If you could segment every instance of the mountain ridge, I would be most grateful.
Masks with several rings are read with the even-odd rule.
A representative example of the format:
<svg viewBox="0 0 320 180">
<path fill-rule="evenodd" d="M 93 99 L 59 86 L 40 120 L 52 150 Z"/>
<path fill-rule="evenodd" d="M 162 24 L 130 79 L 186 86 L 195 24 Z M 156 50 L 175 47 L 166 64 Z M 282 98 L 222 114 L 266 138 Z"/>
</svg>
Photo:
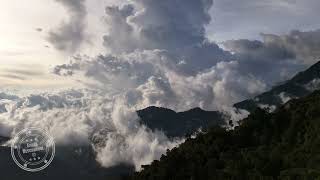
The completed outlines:
<svg viewBox="0 0 320 180">
<path fill-rule="evenodd" d="M 206 129 L 211 126 L 218 125 L 225 125 L 224 117 L 223 113 L 216 111 L 206 111 L 199 108 L 194 108 L 186 111 L 180 112 L 176 112 L 172 110 L 160 107 L 151 106 L 144 109 L 137 111 L 137 113 L 141 120 L 141 123 L 145 125 L 153 131 L 158 130 L 163 131 L 167 136 L 171 138 L 176 137 L 183 137 L 192 134 L 200 129 Z"/>
<path fill-rule="evenodd" d="M 159 161 L 155 161 L 150 165 L 143 166 L 143 171 L 134 173 L 136 174 L 128 179 L 146 180 L 153 179 L 161 180 L 164 179 L 192 179 L 196 180 L 209 179 L 237 179 L 241 180 L 252 179 L 315 179 L 320 178 L 320 138 L 318 135 L 320 128 L 320 91 L 316 91 L 307 96 L 299 99 L 293 99 L 281 106 L 275 111 L 271 113 L 259 108 L 249 115 L 249 117 L 241 121 L 240 125 L 233 130 L 228 131 L 220 127 L 213 127 L 206 132 L 198 135 L 195 139 L 189 138 L 177 148 L 167 151 L 167 154 L 162 156 Z"/>
<path fill-rule="evenodd" d="M 210 132 L 210 126 L 218 129 L 216 133 L 219 135 L 224 134 L 222 129 L 216 126 L 221 126 L 225 125 L 225 117 L 223 113 L 216 111 L 206 111 L 200 108 L 195 108 L 181 112 L 176 112 L 172 110 L 159 107 L 151 106 L 144 109 L 137 111 L 138 115 L 140 118 L 140 123 L 145 125 L 153 131 L 159 130 L 164 132 L 169 138 L 182 137 L 188 137 L 200 129 L 207 132 Z M 275 113 L 284 108 L 290 109 L 296 102 L 295 98 L 304 97 L 311 93 L 311 90 L 306 89 L 304 85 L 309 83 L 315 79 L 320 78 L 320 61 L 304 71 L 299 73 L 289 80 L 271 89 L 271 90 L 261 94 L 252 99 L 241 102 L 235 104 L 234 107 L 241 109 L 245 109 L 253 113 L 257 110 L 263 112 L 263 111 L 259 109 L 259 103 L 264 104 L 273 105 L 277 107 L 282 106 L 276 109 Z M 108 173 L 108 169 L 100 167 L 95 160 L 94 153 L 90 147 L 81 147 L 86 154 L 82 157 L 78 157 L 72 160 L 77 171 L 82 171 L 83 178 L 94 177 L 102 180 Z M 123 171 L 116 168 L 122 168 L 122 166 L 111 169 L 110 173 L 114 172 L 119 173 L 114 179 L 119 179 L 122 174 L 127 175 L 134 171 L 131 166 L 123 165 L 124 169 Z M 18 170 L 14 170 L 10 169 L 16 166 L 12 164 L 11 159 L 6 158 L 1 164 L 9 164 L 10 167 L 1 167 L 6 172 L 12 172 L 14 175 Z M 291 100 L 282 107 L 283 102 L 279 96 L 283 91 L 288 96 L 292 96 Z M 82 159 L 87 156 L 89 163 L 84 166 L 75 165 L 78 164 L 77 158 Z M 0 147 L 0 151 L 1 157 L 5 155 L 4 153 L 8 154 L 8 147 Z M 0 144 L 6 142 L 9 138 L 0 137 Z M 71 151 L 67 149 L 67 154 L 71 157 L 75 157 L 75 154 Z M 57 164 L 66 164 L 63 162 L 69 158 L 66 156 L 65 159 L 61 159 Z M 95 172 L 98 176 L 88 176 L 89 172 Z M 262 119 L 269 117 L 270 116 L 266 113 L 261 113 L 268 117 L 263 117 Z M 88 166 L 92 168 L 88 171 L 83 167 L 89 167 Z M 246 135 L 246 140 L 250 139 L 250 136 Z M 215 166 L 220 166 L 219 161 L 217 165 L 214 161 Z M 80 177 L 69 174 L 70 177 Z M 200 133 L 200 138 L 205 138 Z M 177 151 L 176 148 L 169 152 Z M 30 176 L 23 176 L 28 179 Z M 256 115 L 255 113 L 248 118 Z M 100 142 L 92 142 L 98 144 Z M 156 165 L 159 161 L 155 161 Z M 260 137 L 263 139 L 267 137 Z M 150 166 L 143 166 L 147 168 Z M 50 170 L 55 171 L 54 168 Z M 186 141 L 191 141 L 190 139 Z"/>
<path fill-rule="evenodd" d="M 320 83 L 315 85 L 314 89 L 308 89 L 308 83 L 312 83 L 312 81 L 319 79 L 320 81 L 320 61 L 319 61 L 304 71 L 298 73 L 290 79 L 279 85 L 272 88 L 272 89 L 254 97 L 255 98 L 245 100 L 235 104 L 233 106 L 239 109 L 243 109 L 252 112 L 258 107 L 264 106 L 268 106 L 274 109 L 284 103 L 287 99 L 298 98 L 303 97 L 309 94 L 314 90 L 320 88 Z"/>
</svg>

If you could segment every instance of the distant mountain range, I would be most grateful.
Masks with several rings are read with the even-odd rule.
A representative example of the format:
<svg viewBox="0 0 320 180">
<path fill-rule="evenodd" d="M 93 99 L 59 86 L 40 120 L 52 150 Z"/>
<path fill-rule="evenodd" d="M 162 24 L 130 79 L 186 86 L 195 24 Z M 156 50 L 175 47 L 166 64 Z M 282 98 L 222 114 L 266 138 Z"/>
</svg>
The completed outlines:
<svg viewBox="0 0 320 180">
<path fill-rule="evenodd" d="M 299 73 L 291 79 L 256 97 L 234 104 L 235 108 L 247 110 L 252 113 L 249 117 L 241 121 L 239 127 L 232 131 L 227 131 L 217 125 L 204 134 L 200 134 L 196 139 L 189 139 L 179 147 L 172 150 L 166 156 L 162 156 L 160 161 L 155 161 L 150 165 L 145 165 L 143 171 L 135 174 L 131 179 L 227 179 L 246 179 L 254 177 L 259 179 L 264 178 L 294 178 L 298 179 L 306 177 L 313 179 L 320 176 L 320 159 L 317 157 L 320 152 L 320 141 L 318 134 L 320 130 L 320 91 L 313 93 L 315 90 L 320 89 L 320 61 L 305 71 Z M 159 127 L 169 134 L 175 128 L 180 126 L 172 121 L 179 122 L 180 125 L 185 123 L 175 116 L 175 112 L 169 113 L 173 119 L 166 121 L 164 114 L 161 109 L 152 107 L 143 111 L 142 122 L 155 129 Z M 209 112 L 215 114 L 210 122 L 215 119 L 219 122 L 223 118 L 219 112 Z M 201 117 L 201 110 L 198 109 L 197 117 Z M 172 133 L 171 135 L 181 135 L 184 133 Z M 202 123 L 195 123 L 195 127 Z M 183 130 L 191 126 L 184 126 Z M 149 115 L 151 118 L 144 118 Z M 169 124 L 173 124 L 172 128 Z"/>
<path fill-rule="evenodd" d="M 206 129 L 209 127 L 216 125 L 220 126 L 225 125 L 226 116 L 222 113 L 217 111 L 205 111 L 199 108 L 192 109 L 188 111 L 178 113 L 169 109 L 154 107 L 149 107 L 140 111 L 136 111 L 141 119 L 141 123 L 144 124 L 152 130 L 161 130 L 169 137 L 183 137 L 186 135 L 191 134 L 200 129 Z M 291 99 L 303 97 L 311 93 L 315 90 L 320 89 L 320 62 L 318 62 L 305 71 L 299 73 L 289 80 L 256 97 L 234 104 L 234 108 L 243 109 L 252 112 L 259 107 L 265 109 L 272 111 L 278 107 Z"/>
<path fill-rule="evenodd" d="M 0 179 L 30 179 L 34 180 L 41 179 L 75 179 L 79 180 L 84 179 L 122 179 L 122 177 L 134 172 L 134 168 L 129 165 L 120 165 L 116 167 L 107 169 L 102 167 L 96 162 L 95 153 L 92 146 L 76 147 L 60 147 L 58 148 L 55 160 L 52 165 L 41 173 L 36 175 L 31 175 L 18 168 L 11 159 L 10 152 L 10 148 L 6 147 L 0 146 L 0 166 L 1 174 Z M 152 106 L 142 110 L 137 111 L 141 124 L 145 125 L 153 131 L 159 130 L 164 132 L 169 138 L 180 137 L 188 137 L 200 129 L 207 131 L 210 127 L 225 126 L 225 117 L 223 113 L 216 111 L 205 111 L 199 108 L 192 109 L 184 112 L 176 112 L 169 109 L 161 108 Z M 307 70 L 298 74 L 291 79 L 278 86 L 274 87 L 269 91 L 248 100 L 235 104 L 234 107 L 247 110 L 252 113 L 259 107 L 272 109 L 273 110 L 279 107 L 290 99 L 303 97 L 310 94 L 313 91 L 320 88 L 320 61 Z M 217 149 L 211 152 L 216 142 L 207 141 L 209 144 L 204 145 L 212 154 L 217 153 L 222 156 L 223 148 L 218 144 Z M 145 175 L 150 172 L 159 175 L 153 168 L 157 168 L 157 161 L 152 165 L 152 169 L 148 168 L 136 177 L 142 175 L 143 179 L 147 179 Z M 198 148 L 198 142 L 205 143 L 204 135 L 200 135 L 195 141 L 195 147 Z M 195 157 L 194 161 L 206 161 L 196 158 L 208 158 L 203 154 L 191 154 Z M 92 140 L 94 146 L 101 146 L 103 140 L 97 138 Z M 218 161 L 214 160 L 213 162 L 202 162 L 205 163 L 214 163 L 211 165 L 219 167 L 222 166 L 222 171 L 225 167 Z M 180 156 L 175 159 L 183 164 L 174 164 L 178 167 L 184 165 L 184 161 L 189 159 L 182 160 Z M 0 145 L 9 139 L 5 137 L 0 137 Z M 260 138 L 266 138 L 260 130 L 258 131 Z M 173 150 L 171 154 L 176 154 L 177 150 Z M 175 169 L 171 163 L 168 167 Z M 224 130 L 218 130 L 223 134 L 225 133 Z M 262 121 L 257 117 L 257 122 Z M 311 99 L 309 103 L 315 103 Z M 267 128 L 281 128 L 279 127 L 271 127 Z M 232 143 L 238 144 L 234 141 L 228 143 Z M 195 166 L 201 167 L 199 163 Z M 222 143 L 227 143 L 224 139 Z M 200 153 L 210 153 L 201 151 Z M 244 143 L 239 145 L 246 146 Z M 184 148 L 178 148 L 184 151 Z M 315 95 L 311 97 L 319 97 Z M 169 158 L 173 158 L 170 154 Z M 301 103 L 296 105 L 303 105 Z"/>
<path fill-rule="evenodd" d="M 89 179 L 100 180 L 107 179 L 114 180 L 118 180 L 134 172 L 134 166 L 124 164 L 109 168 L 102 168 L 95 159 L 96 155 L 92 146 L 88 145 L 89 146 L 73 147 L 61 146 L 57 148 L 55 159 L 48 168 L 38 173 L 32 173 L 26 172 L 14 164 L 10 154 L 10 147 L 0 146 L 0 179 L 13 179 L 36 180 L 45 179 L 49 180 L 62 179 L 68 179 L 85 180 Z M 210 126 L 219 125 L 223 125 L 224 121 L 221 113 L 215 111 L 211 112 L 197 108 L 184 112 L 177 113 L 169 109 L 153 107 L 148 107 L 148 108 L 138 111 L 137 112 L 141 119 L 141 123 L 144 124 L 153 130 L 163 130 L 166 135 L 171 138 L 178 137 L 183 137 L 189 134 L 190 135 L 195 132 L 200 128 L 205 129 Z M 102 147 L 104 142 L 103 131 L 92 138 L 92 145 L 95 147 Z M 4 143 L 10 139 L 8 138 L 0 136 L 0 144 Z"/>
<path fill-rule="evenodd" d="M 298 98 L 303 97 L 311 93 L 315 90 L 320 88 L 320 62 L 318 62 L 305 71 L 299 73 L 290 80 L 285 82 L 280 85 L 274 87 L 270 90 L 266 92 L 251 99 L 246 100 L 235 104 L 234 107 L 247 110 L 250 112 L 254 111 L 257 107 L 266 108 L 270 108 L 270 110 L 274 110 L 277 107 L 283 104 L 289 100 L 294 98 Z"/>
</svg>

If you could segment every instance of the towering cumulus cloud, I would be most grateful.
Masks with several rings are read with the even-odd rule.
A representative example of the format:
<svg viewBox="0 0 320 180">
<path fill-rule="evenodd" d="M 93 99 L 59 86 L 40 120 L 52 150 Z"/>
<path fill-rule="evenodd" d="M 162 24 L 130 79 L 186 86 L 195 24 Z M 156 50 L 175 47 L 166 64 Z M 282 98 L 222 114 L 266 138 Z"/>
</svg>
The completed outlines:
<svg viewBox="0 0 320 180">
<path fill-rule="evenodd" d="M 221 49 L 215 44 L 208 42 L 205 36 L 205 26 L 209 23 L 211 19 L 208 12 L 213 3 L 212 0 L 204 0 L 196 1 L 192 0 L 180 1 L 163 0 L 165 1 L 136 0 L 133 4 L 125 5 L 121 7 L 107 7 L 106 12 L 110 25 L 110 29 L 108 34 L 104 36 L 104 45 L 115 53 L 120 53 L 124 52 L 129 53 L 138 50 L 151 50 L 158 49 L 165 50 L 176 55 L 179 59 L 185 63 L 182 69 L 189 73 L 197 74 L 197 71 L 205 69 L 214 65 L 222 59 L 227 59 L 229 54 Z"/>
<path fill-rule="evenodd" d="M 172 148 L 184 140 L 170 140 L 161 132 L 153 132 L 139 123 L 139 119 L 135 111 L 152 105 L 165 107 L 180 111 L 196 107 L 200 107 L 209 110 L 220 110 L 233 113 L 228 107 L 232 104 L 261 92 L 277 81 L 283 80 L 304 66 L 299 59 L 304 57 L 303 48 L 307 51 L 308 43 L 312 38 L 302 32 L 297 34 L 287 35 L 294 36 L 298 48 L 284 46 L 293 39 L 270 35 L 264 35 L 265 42 L 244 40 L 229 41 L 224 44 L 226 51 L 207 39 L 205 35 L 205 27 L 210 21 L 209 10 L 212 5 L 212 0 L 135 0 L 123 5 L 106 7 L 106 19 L 108 30 L 104 36 L 104 45 L 110 53 L 103 53 L 97 57 L 79 56 L 74 56 L 69 63 L 56 66 L 52 72 L 64 78 L 81 78 L 81 82 L 86 86 L 86 90 L 76 90 L 57 93 L 46 93 L 24 97 L 4 96 L 0 102 L 0 129 L 2 134 L 13 134 L 23 127 L 38 126 L 48 129 L 55 137 L 58 143 L 65 144 L 90 144 L 93 139 L 99 139 L 99 145 L 96 149 L 97 153 L 97 160 L 104 166 L 108 167 L 122 163 L 127 163 L 135 165 L 136 169 L 160 157 L 168 148 Z M 58 32 L 51 32 L 51 41 L 55 43 L 58 49 L 75 50 L 82 39 L 84 24 L 82 20 L 86 13 L 83 0 L 57 0 L 70 9 L 71 18 L 69 22 L 62 25 Z"/>
<path fill-rule="evenodd" d="M 48 41 L 53 44 L 54 47 L 59 50 L 72 53 L 76 51 L 80 46 L 83 40 L 84 42 L 85 38 L 85 29 L 86 25 L 85 20 L 87 13 L 85 5 L 85 0 L 54 0 L 57 2 L 63 5 L 66 9 L 69 15 L 69 20 L 65 22 L 61 23 L 61 24 L 57 29 L 50 32 L 48 37 Z"/>
<path fill-rule="evenodd" d="M 208 11 L 212 4 L 212 0 L 203 0 L 197 1 L 187 0 L 182 4 L 178 1 L 171 1 L 167 0 L 161 1 L 156 1 L 136 0 L 134 6 L 132 4 L 119 7 L 107 7 L 106 12 L 110 19 L 110 23 L 116 26 L 111 26 L 110 34 L 105 36 L 105 45 L 117 51 L 132 51 L 136 49 L 167 49 L 174 50 L 202 43 L 205 39 L 204 33 L 205 33 L 204 25 L 209 24 L 210 18 Z M 118 41 L 118 30 L 122 30 L 126 32 L 122 35 L 125 36 L 124 41 Z M 132 41 L 129 45 L 126 43 Z"/>
</svg>

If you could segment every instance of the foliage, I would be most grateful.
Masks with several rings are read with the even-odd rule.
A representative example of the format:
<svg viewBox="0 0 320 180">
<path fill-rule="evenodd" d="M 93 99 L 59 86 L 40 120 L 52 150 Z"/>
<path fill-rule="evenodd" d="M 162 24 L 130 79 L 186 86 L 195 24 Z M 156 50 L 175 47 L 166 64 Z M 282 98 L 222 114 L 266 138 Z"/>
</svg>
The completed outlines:
<svg viewBox="0 0 320 180">
<path fill-rule="evenodd" d="M 167 155 L 161 157 L 160 161 L 154 161 L 150 166 L 144 166 L 142 171 L 137 173 L 131 178 L 140 180 L 147 179 L 162 179 L 166 180 L 175 179 L 205 180 L 230 179 L 296 179 L 320 179 L 320 90 L 306 97 L 299 100 L 293 100 L 282 106 L 273 113 L 268 113 L 264 110 L 258 109 L 247 118 L 242 121 L 240 126 L 230 131 L 217 127 L 213 127 L 203 134 L 194 139 L 189 138 L 179 147 L 167 152 Z"/>
<path fill-rule="evenodd" d="M 149 128 L 154 131 L 159 130 L 163 131 L 167 136 L 171 138 L 178 137 L 183 137 L 192 134 L 200 129 L 206 129 L 211 126 L 216 125 L 220 126 L 225 125 L 224 116 L 223 114 L 217 111 L 205 111 L 199 108 L 192 109 L 184 112 L 176 112 L 172 110 L 163 108 L 155 107 L 152 106 L 142 110 L 136 111 L 141 119 L 141 123 L 145 125 Z"/>
</svg>

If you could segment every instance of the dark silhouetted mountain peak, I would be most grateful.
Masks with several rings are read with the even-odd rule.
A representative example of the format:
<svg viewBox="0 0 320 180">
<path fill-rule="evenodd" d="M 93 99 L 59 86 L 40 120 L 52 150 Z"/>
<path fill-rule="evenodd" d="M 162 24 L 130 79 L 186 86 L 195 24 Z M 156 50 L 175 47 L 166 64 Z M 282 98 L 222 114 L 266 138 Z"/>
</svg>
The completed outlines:
<svg viewBox="0 0 320 180">
<path fill-rule="evenodd" d="M 305 71 L 299 73 L 289 81 L 292 83 L 294 83 L 305 84 L 316 78 L 319 78 L 320 76 L 320 61 L 318 62 L 310 67 L 310 68 Z"/>
<path fill-rule="evenodd" d="M 141 119 L 141 123 L 144 124 L 153 131 L 158 130 L 162 131 L 169 137 L 183 137 L 188 134 L 192 134 L 201 128 L 204 129 L 208 128 L 209 126 L 218 125 L 224 125 L 223 114 L 217 111 L 205 111 L 199 108 L 195 108 L 187 111 L 182 112 L 178 112 L 178 113 L 174 111 L 169 109 L 151 106 L 146 108 L 142 110 L 136 111 Z"/>
<path fill-rule="evenodd" d="M 258 108 L 245 119 L 241 121 L 240 126 L 230 131 L 218 127 L 212 128 L 205 134 L 199 134 L 195 139 L 189 138 L 177 148 L 171 150 L 161 157 L 160 161 L 154 161 L 151 165 L 143 166 L 143 170 L 135 174 L 131 179 L 143 180 L 146 179 L 156 179 L 160 180 L 173 179 L 192 179 L 196 180 L 209 179 L 223 180 L 226 179 L 319 179 L 320 175 L 320 158 L 319 154 L 320 150 L 320 140 L 319 136 L 320 124 L 320 91 L 316 91 L 309 96 L 299 99 L 295 99 L 290 101 L 272 113 L 270 113 Z"/>
</svg>

